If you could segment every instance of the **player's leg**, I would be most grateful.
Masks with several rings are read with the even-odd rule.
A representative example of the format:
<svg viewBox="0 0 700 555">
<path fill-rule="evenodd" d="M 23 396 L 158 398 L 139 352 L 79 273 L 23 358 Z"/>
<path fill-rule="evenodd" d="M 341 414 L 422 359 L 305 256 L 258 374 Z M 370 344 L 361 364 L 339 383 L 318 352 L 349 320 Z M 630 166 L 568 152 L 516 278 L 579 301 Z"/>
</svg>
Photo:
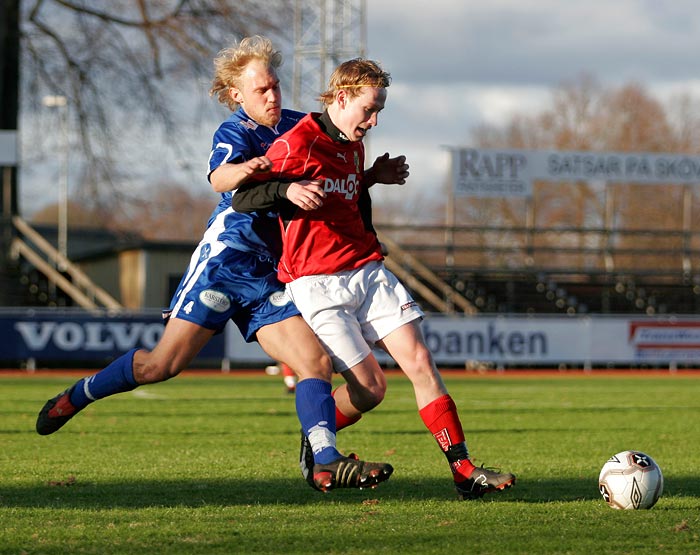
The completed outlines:
<svg viewBox="0 0 700 555">
<path fill-rule="evenodd" d="M 353 294 L 345 277 L 348 272 L 340 276 L 326 276 L 322 279 L 315 278 L 310 280 L 303 278 L 288 285 L 287 290 L 294 300 L 297 307 L 305 316 L 323 348 L 329 353 L 335 370 L 343 376 L 346 382 L 332 393 L 336 403 L 336 425 L 338 430 L 355 423 L 360 417 L 362 413 L 372 409 L 383 400 L 386 389 L 386 380 L 362 334 L 361 326 L 352 310 L 342 305 L 346 299 L 352 298 Z"/>
<path fill-rule="evenodd" d="M 299 279 L 287 285 L 287 291 L 316 334 L 321 344 L 331 357 L 335 370 L 343 376 L 346 382 L 334 391 L 333 395 L 336 400 L 336 424 L 339 430 L 355 423 L 361 415 L 379 404 L 383 398 L 386 390 L 386 381 L 383 373 L 379 367 L 363 334 L 360 324 L 352 306 L 345 306 L 349 298 L 354 306 L 357 285 L 352 278 L 353 272 L 343 272 L 337 275 Z"/>
<path fill-rule="evenodd" d="M 501 473 L 480 467 L 475 467 L 469 457 L 464 433 L 455 403 L 448 392 L 434 362 L 431 354 L 424 341 L 418 319 L 395 329 L 379 343 L 399 365 L 413 385 L 421 419 L 432 434 L 446 457 L 451 469 L 458 494 L 464 499 L 481 497 L 486 493 L 504 489 L 515 484 L 515 476 L 509 473 Z"/>
<path fill-rule="evenodd" d="M 345 423 L 349 420 L 337 409 L 331 390 L 333 367 L 329 356 L 311 329 L 300 316 L 296 315 L 264 326 L 258 330 L 256 336 L 261 346 L 269 356 L 296 370 L 299 380 L 296 385 L 296 404 L 297 414 L 302 426 L 299 464 L 302 475 L 310 486 L 316 489 L 325 490 L 340 486 L 343 473 L 348 465 L 355 465 L 359 470 L 359 474 L 363 487 L 373 487 L 389 478 L 393 470 L 387 463 L 367 463 L 344 457 L 338 451 L 336 442 L 337 420 Z"/>
<path fill-rule="evenodd" d="M 360 419 L 363 413 L 368 412 L 380 404 L 384 398 L 387 386 L 385 374 L 373 354 L 369 355 L 359 363 L 340 373 L 346 383 L 337 388 L 333 393 L 338 409 L 336 414 L 341 414 L 337 424 L 338 430 L 351 425 Z"/>
<path fill-rule="evenodd" d="M 222 278 L 225 259 L 231 250 L 216 240 L 216 234 L 210 239 L 208 230 L 192 256 L 167 313 L 169 317 L 162 336 L 152 352 L 134 349 L 121 356 L 95 375 L 81 379 L 68 389 L 47 402 L 41 410 L 36 423 L 36 431 L 42 435 L 48 435 L 58 430 L 71 418 L 91 402 L 112 395 L 131 390 L 140 385 L 162 381 L 174 376 L 186 367 L 217 330 L 222 329 L 235 309 L 232 296 L 228 299 L 230 308 L 226 311 L 202 301 L 202 293 L 210 289 L 225 290 L 226 275 Z"/>
<path fill-rule="evenodd" d="M 185 368 L 211 338 L 213 331 L 183 320 L 174 319 L 166 326 L 161 338 L 152 351 L 141 349 L 133 349 L 116 359 L 106 367 L 92 376 L 82 378 L 62 393 L 46 402 L 37 419 L 36 429 L 39 434 L 46 435 L 53 433 L 59 429 L 81 410 L 94 401 L 116 394 L 132 390 L 141 385 L 163 381 L 176 375 Z"/>
<path fill-rule="evenodd" d="M 141 350 L 136 352 L 133 363 L 133 374 L 138 385 L 157 383 L 172 378 L 188 367 L 191 362 L 215 334 L 215 330 L 172 316 L 165 329 L 162 337 L 152 351 Z"/>
<path fill-rule="evenodd" d="M 298 374 L 299 380 L 297 385 L 296 400 L 297 413 L 305 433 L 312 441 L 315 459 L 320 463 L 332 462 L 341 456 L 336 447 L 335 404 L 331 396 L 332 367 L 330 358 L 318 341 L 312 330 L 306 324 L 300 315 L 292 316 L 263 326 L 257 330 L 256 335 L 259 344 L 270 357 L 290 366 Z"/>
<path fill-rule="evenodd" d="M 423 314 L 409 293 L 397 278 L 380 263 L 371 263 L 357 271 L 357 279 L 361 281 L 366 295 L 359 311 L 362 322 L 362 333 L 367 340 L 384 349 L 399 365 L 413 385 L 420 416 L 446 456 L 454 476 L 457 491 L 463 498 L 480 496 L 485 493 L 510 486 L 516 478 L 511 474 L 501 474 L 481 468 L 475 468 L 469 458 L 464 434 L 455 403 L 449 395 L 422 335 L 420 324 Z"/>
<path fill-rule="evenodd" d="M 262 348 L 273 359 L 287 365 L 293 370 L 300 380 L 315 378 L 330 382 L 333 374 L 333 369 L 331 359 L 318 340 L 313 332 L 293 306 L 290 300 L 289 313 L 279 312 L 279 321 L 272 321 L 274 317 L 272 313 L 264 325 L 257 329 L 255 337 Z"/>
<path fill-rule="evenodd" d="M 394 359 L 412 383 L 419 411 L 440 397 L 448 394 L 444 383 L 433 361 L 432 356 L 423 340 L 419 324 L 420 320 L 416 319 L 397 328 L 376 344 L 383 349 Z"/>
<path fill-rule="evenodd" d="M 288 365 L 296 371 L 299 377 L 296 390 L 296 402 L 297 414 L 302 426 L 302 445 L 300 453 L 300 468 L 307 482 L 316 489 L 324 491 L 340 487 L 373 487 L 388 479 L 393 471 L 392 467 L 385 463 L 371 463 L 359 460 L 355 457 L 345 457 L 337 450 L 335 420 L 336 411 L 334 399 L 331 394 L 331 382 L 333 369 L 330 358 L 311 329 L 300 316 L 296 315 L 264 326 L 257 330 L 256 336 L 262 348 L 274 359 Z"/>
<path fill-rule="evenodd" d="M 369 380 L 362 380 L 364 364 L 362 363 L 342 373 L 344 378 L 351 381 L 354 385 L 353 391 L 358 392 L 357 396 L 353 395 L 352 400 L 348 395 L 348 384 L 343 384 L 331 393 L 336 403 L 335 415 L 336 421 L 336 432 L 355 423 L 361 418 L 362 414 L 377 405 L 383 397 L 386 386 L 386 381 L 379 367 L 379 379 L 373 379 L 374 375 L 368 371 Z M 307 436 L 302 430 L 300 456 L 300 467 L 302 474 L 313 487 L 314 485 L 310 479 L 315 474 L 309 470 L 315 466 L 312 446 Z M 393 470 L 387 463 L 365 463 L 364 471 L 369 472 L 374 481 L 375 485 L 389 478 Z M 371 383 L 371 386 L 365 386 L 364 383 Z M 373 355 L 367 358 L 373 360 Z"/>
</svg>

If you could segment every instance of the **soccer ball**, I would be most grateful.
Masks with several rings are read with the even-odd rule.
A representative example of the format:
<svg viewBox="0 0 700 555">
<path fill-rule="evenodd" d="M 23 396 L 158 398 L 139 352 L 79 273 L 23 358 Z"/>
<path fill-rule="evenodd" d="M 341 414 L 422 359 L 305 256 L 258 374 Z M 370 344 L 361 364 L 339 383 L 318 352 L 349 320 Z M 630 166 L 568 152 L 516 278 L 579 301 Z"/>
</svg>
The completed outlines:
<svg viewBox="0 0 700 555">
<path fill-rule="evenodd" d="M 609 506 L 615 509 L 650 509 L 657 502 L 663 491 L 663 476 L 660 468 L 651 457 L 642 452 L 628 450 L 616 454 L 609 459 L 602 468 L 599 477 L 599 491 Z"/>
</svg>

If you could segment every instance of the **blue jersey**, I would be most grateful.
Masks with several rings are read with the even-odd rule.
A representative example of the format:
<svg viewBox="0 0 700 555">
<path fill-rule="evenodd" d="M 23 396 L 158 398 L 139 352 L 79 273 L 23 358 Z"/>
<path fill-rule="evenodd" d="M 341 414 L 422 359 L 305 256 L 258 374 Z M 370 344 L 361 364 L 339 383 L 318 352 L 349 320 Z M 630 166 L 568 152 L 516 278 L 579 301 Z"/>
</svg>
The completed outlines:
<svg viewBox="0 0 700 555">
<path fill-rule="evenodd" d="M 293 127 L 305 114 L 301 112 L 283 109 L 279 123 L 273 128 L 258 124 L 247 115 L 243 108 L 239 108 L 216 130 L 209 159 L 208 176 L 218 167 L 226 163 L 240 163 L 265 154 L 270 145 L 281 135 Z M 225 217 L 224 228 L 218 239 L 231 247 L 242 251 L 258 253 L 278 260 L 281 253 L 281 238 L 277 213 L 257 214 L 245 214 L 230 211 L 232 192 L 221 193 L 221 200 L 209 218 L 208 227 L 212 224 L 217 216 L 224 211 L 229 210 Z"/>
<path fill-rule="evenodd" d="M 232 192 L 222 193 L 222 198 L 209 220 L 206 232 L 192 256 L 186 272 L 183 276 L 166 314 L 169 318 L 179 318 L 218 332 L 222 331 L 230 319 L 237 325 L 247 342 L 253 341 L 259 328 L 300 314 L 284 291 L 285 287 L 278 281 L 276 264 L 281 253 L 281 236 L 277 214 L 247 214 L 235 212 L 231 206 Z M 216 130 L 209 160 L 209 174 L 220 165 L 227 163 L 240 163 L 264 154 L 271 143 L 294 125 L 305 114 L 287 110 L 282 110 L 282 118 L 275 128 L 261 126 L 249 118 L 242 109 L 239 109 Z"/>
</svg>

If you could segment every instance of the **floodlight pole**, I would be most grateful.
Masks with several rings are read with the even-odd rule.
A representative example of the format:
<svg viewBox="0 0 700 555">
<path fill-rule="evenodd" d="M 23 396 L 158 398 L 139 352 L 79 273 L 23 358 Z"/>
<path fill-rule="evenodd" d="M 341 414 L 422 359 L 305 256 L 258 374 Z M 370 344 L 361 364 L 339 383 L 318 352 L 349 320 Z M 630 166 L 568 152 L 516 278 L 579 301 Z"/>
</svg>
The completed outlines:
<svg viewBox="0 0 700 555">
<path fill-rule="evenodd" d="M 63 136 L 63 153 L 59 180 L 58 203 L 58 251 L 62 255 L 63 259 L 58 266 L 59 271 L 66 271 L 64 262 L 68 257 L 67 249 L 68 233 L 68 190 L 69 156 L 68 111 L 68 105 L 66 96 L 56 95 L 50 95 L 43 98 L 43 105 L 49 108 L 55 108 L 60 111 L 62 132 Z"/>
</svg>

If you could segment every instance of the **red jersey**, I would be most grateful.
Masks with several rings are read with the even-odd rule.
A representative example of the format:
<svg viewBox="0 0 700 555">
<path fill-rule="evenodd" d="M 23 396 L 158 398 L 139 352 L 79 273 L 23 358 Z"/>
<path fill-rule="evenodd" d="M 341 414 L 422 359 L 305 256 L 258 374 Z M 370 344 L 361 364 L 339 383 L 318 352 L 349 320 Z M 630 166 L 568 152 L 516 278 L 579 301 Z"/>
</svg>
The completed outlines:
<svg viewBox="0 0 700 555">
<path fill-rule="evenodd" d="M 273 162 L 273 176 L 286 181 L 293 180 L 312 179 L 321 180 L 327 196 L 323 201 L 323 206 L 317 210 L 307 211 L 297 208 L 287 226 L 281 220 L 283 239 L 283 251 L 279 266 L 279 279 L 283 282 L 289 282 L 303 276 L 335 273 L 360 267 L 368 262 L 383 259 L 376 235 L 366 229 L 357 204 L 363 184 L 364 168 L 364 146 L 362 142 L 342 142 L 334 140 L 320 128 L 313 115 L 309 113 L 296 126 L 273 143 L 265 155 Z"/>
</svg>

